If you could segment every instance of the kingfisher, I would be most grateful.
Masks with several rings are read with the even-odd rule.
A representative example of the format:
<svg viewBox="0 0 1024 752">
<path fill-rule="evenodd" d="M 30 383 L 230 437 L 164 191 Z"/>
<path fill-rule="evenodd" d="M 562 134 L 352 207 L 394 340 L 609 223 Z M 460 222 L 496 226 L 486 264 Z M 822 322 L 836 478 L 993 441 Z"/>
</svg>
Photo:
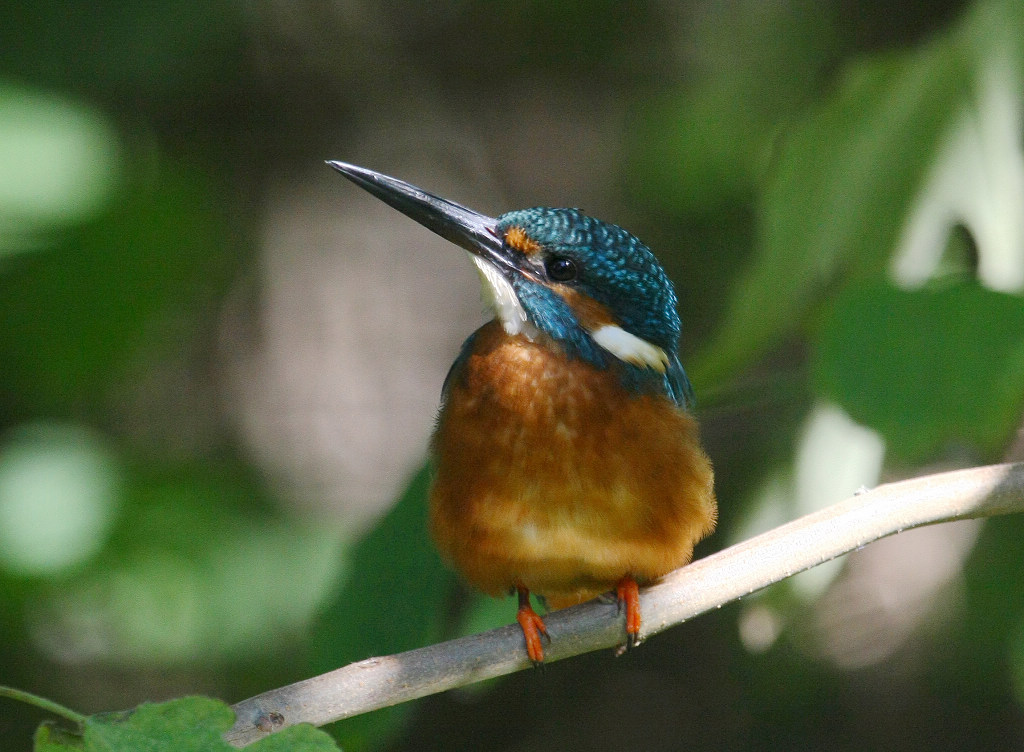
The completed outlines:
<svg viewBox="0 0 1024 752">
<path fill-rule="evenodd" d="M 641 623 L 639 588 L 690 562 L 695 544 L 714 529 L 717 511 L 711 462 L 700 444 L 698 426 L 691 412 L 694 392 L 677 355 L 681 326 L 673 284 L 650 249 L 628 231 L 572 208 L 528 208 L 489 217 L 384 174 L 343 162 L 327 162 L 357 185 L 467 252 L 480 277 L 485 301 L 494 317 L 467 338 L 444 383 L 440 409 L 431 445 L 433 476 L 429 499 L 430 532 L 442 556 L 473 585 L 489 595 L 518 594 L 517 617 L 531 662 L 542 665 L 548 632 L 542 617 L 531 607 L 531 592 L 551 609 L 561 609 L 611 592 L 625 611 L 625 647 L 638 645 Z"/>
</svg>

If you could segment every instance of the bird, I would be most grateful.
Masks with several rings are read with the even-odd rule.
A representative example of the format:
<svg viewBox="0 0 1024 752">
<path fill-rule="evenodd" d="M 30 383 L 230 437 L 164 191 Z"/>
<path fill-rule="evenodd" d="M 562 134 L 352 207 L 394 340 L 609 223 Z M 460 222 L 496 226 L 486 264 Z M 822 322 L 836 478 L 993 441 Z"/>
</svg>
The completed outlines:
<svg viewBox="0 0 1024 752">
<path fill-rule="evenodd" d="M 677 355 L 681 326 L 673 284 L 651 250 L 629 231 L 573 208 L 538 207 L 507 212 L 493 218 L 384 174 L 342 161 L 326 163 L 369 193 L 466 251 L 480 277 L 484 299 L 493 318 L 467 337 L 445 380 L 431 446 L 432 476 L 428 505 L 430 533 L 443 558 L 474 587 L 492 596 L 518 595 L 517 617 L 530 662 L 540 667 L 550 637 L 544 620 L 532 606 L 531 593 L 551 611 L 612 593 L 625 617 L 625 649 L 639 644 L 641 623 L 639 588 L 690 562 L 695 544 L 711 532 L 718 517 L 712 465 L 700 442 L 692 387 Z"/>
</svg>

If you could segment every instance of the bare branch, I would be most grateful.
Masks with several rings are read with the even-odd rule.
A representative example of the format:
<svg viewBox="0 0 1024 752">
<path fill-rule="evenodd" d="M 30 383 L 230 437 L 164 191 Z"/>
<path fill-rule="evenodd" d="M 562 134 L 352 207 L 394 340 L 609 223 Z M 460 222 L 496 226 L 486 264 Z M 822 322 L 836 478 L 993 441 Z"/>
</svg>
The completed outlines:
<svg viewBox="0 0 1024 752">
<path fill-rule="evenodd" d="M 644 638 L 879 539 L 918 526 L 961 519 L 1024 512 L 1024 463 L 999 465 L 949 472 L 883 485 L 707 557 L 674 572 L 641 593 Z M 303 722 L 320 725 L 529 667 L 519 627 L 511 626 L 391 656 L 369 659 L 236 703 L 237 722 L 224 738 L 240 747 L 281 728 Z M 553 641 L 544 649 L 548 662 L 619 644 L 624 634 L 623 618 L 616 615 L 616 605 L 594 601 L 544 617 Z"/>
</svg>

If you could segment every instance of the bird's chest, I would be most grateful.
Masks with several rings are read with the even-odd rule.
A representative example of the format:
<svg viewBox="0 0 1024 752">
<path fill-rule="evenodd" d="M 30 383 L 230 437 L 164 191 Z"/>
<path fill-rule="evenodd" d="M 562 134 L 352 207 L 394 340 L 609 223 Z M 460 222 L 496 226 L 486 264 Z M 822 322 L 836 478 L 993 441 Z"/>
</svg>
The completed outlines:
<svg viewBox="0 0 1024 752">
<path fill-rule="evenodd" d="M 452 378 L 435 437 L 436 485 L 447 504 L 465 517 L 498 525 L 536 527 L 611 525 L 634 515 L 648 493 L 639 483 L 637 470 L 648 464 L 652 450 L 644 433 L 659 414 L 679 412 L 666 400 L 630 395 L 612 370 L 600 370 L 521 337 L 506 337 L 497 326 L 481 329 L 473 351 Z M 657 476 L 643 482 L 657 485 Z"/>
<path fill-rule="evenodd" d="M 601 445 L 606 450 L 615 433 L 630 429 L 620 422 L 617 409 L 629 399 L 613 372 L 599 370 L 520 337 L 500 338 L 496 344 L 485 339 L 465 361 L 460 373 L 455 374 L 441 414 L 435 446 L 442 460 L 463 463 L 463 458 L 474 458 L 474 472 L 482 477 L 498 475 L 525 484 L 552 484 L 565 474 L 584 474 L 593 459 L 590 455 Z M 450 453 L 458 445 L 458 455 Z"/>
<path fill-rule="evenodd" d="M 549 595 L 587 597 L 610 587 L 625 574 L 654 578 L 690 559 L 693 542 L 706 533 L 715 518 L 710 465 L 699 445 L 694 419 L 663 397 L 629 394 L 614 372 L 599 371 L 520 337 L 506 337 L 497 326 L 480 330 L 471 352 L 452 375 L 433 442 L 435 470 L 431 501 L 431 530 L 440 550 L 478 587 L 494 594 L 514 584 Z"/>
</svg>

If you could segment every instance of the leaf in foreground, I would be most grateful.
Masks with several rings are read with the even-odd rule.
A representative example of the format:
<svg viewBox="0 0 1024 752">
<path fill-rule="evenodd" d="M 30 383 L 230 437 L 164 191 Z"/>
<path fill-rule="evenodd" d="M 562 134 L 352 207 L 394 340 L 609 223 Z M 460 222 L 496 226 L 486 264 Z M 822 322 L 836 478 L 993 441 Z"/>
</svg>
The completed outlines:
<svg viewBox="0 0 1024 752">
<path fill-rule="evenodd" d="M 221 737 L 234 723 L 234 714 L 224 702 L 204 697 L 188 697 L 162 703 L 146 703 L 132 710 L 115 713 L 104 713 L 89 717 L 84 723 L 84 734 L 80 735 L 63 730 L 50 723 L 40 726 L 35 739 L 35 752 L 192 752 L 233 752 L 234 748 Z M 337 747 L 328 734 L 309 725 L 296 725 L 261 740 L 247 747 L 255 752 L 337 752 Z"/>
</svg>

